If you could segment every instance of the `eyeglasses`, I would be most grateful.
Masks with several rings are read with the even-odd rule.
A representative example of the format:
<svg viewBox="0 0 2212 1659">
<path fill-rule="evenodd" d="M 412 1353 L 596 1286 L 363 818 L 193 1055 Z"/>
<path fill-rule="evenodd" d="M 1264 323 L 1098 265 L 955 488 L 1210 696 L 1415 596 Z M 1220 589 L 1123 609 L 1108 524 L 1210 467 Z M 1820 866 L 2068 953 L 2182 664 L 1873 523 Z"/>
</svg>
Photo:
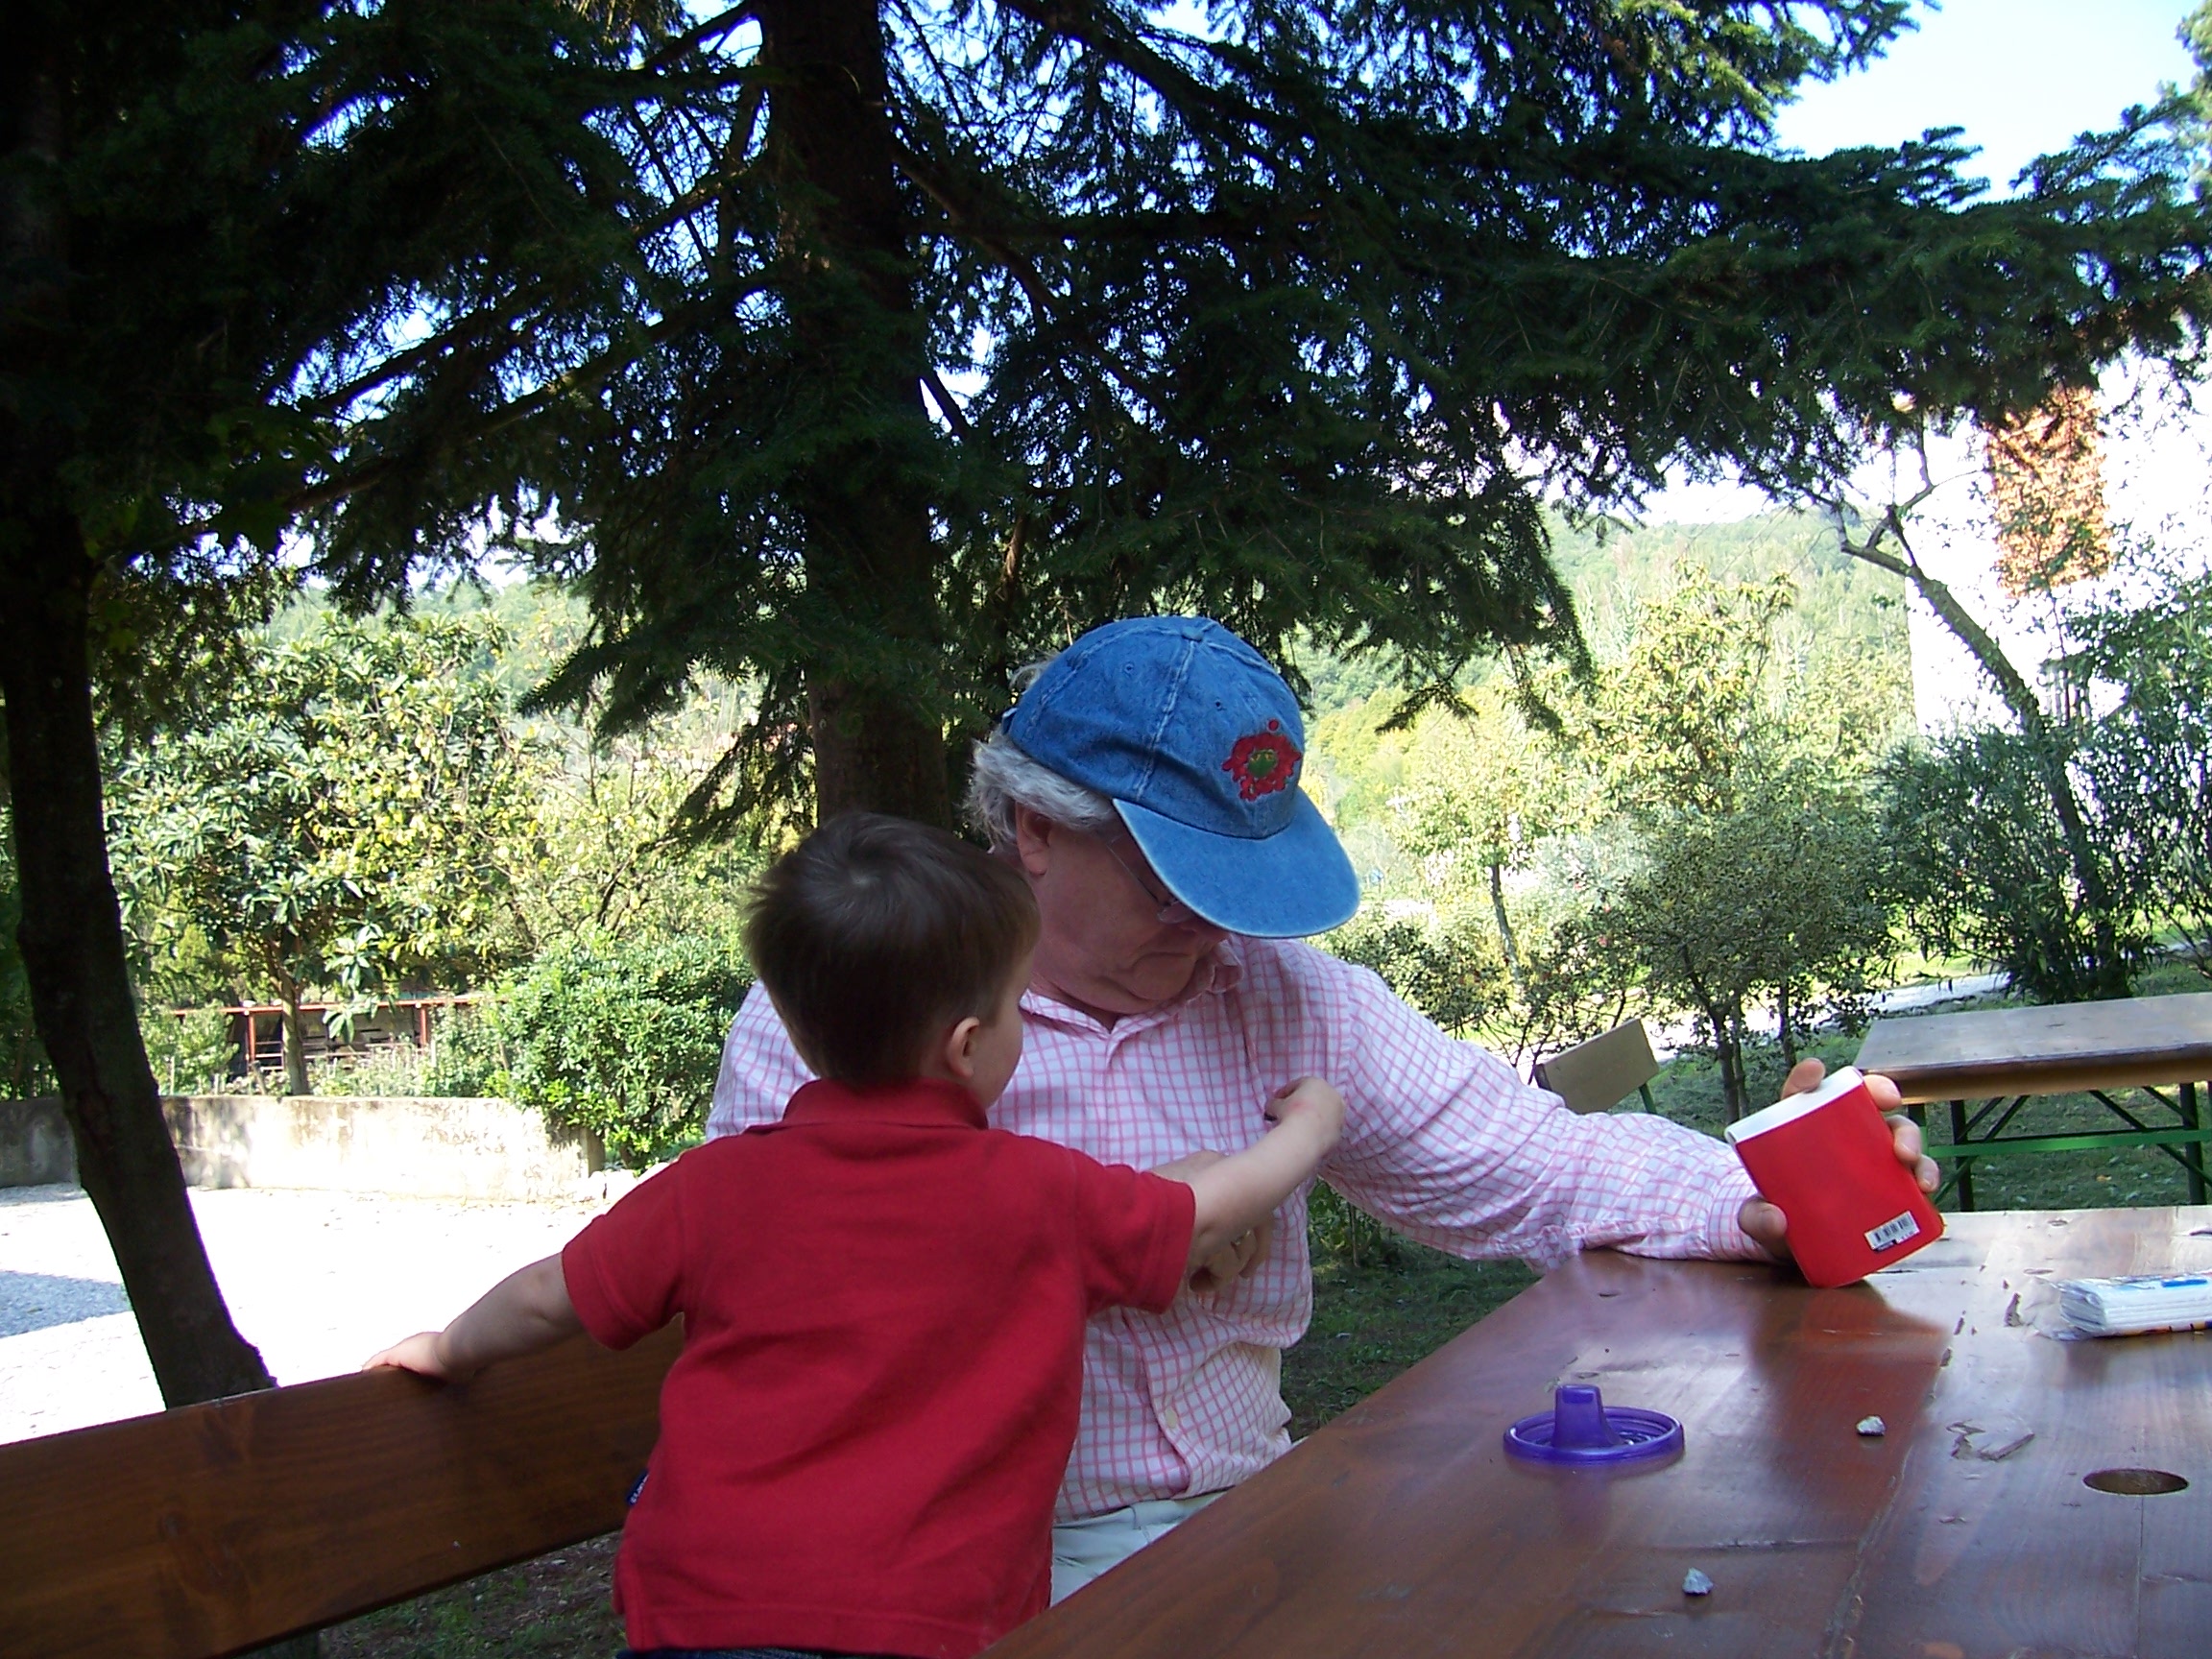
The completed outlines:
<svg viewBox="0 0 2212 1659">
<path fill-rule="evenodd" d="M 1102 837 L 1094 837 L 1147 898 L 1157 905 L 1156 920 L 1163 925 L 1174 925 L 1203 920 L 1189 905 L 1169 895 L 1165 896 L 1158 892 L 1118 852 L 1114 843 Z"/>
</svg>

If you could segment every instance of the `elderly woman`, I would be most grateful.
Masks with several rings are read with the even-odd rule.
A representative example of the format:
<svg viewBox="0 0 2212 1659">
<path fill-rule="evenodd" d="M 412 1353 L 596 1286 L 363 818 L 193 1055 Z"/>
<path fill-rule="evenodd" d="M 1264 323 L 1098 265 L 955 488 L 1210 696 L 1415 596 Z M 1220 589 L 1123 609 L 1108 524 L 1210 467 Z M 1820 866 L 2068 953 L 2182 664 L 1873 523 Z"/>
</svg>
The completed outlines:
<svg viewBox="0 0 2212 1659">
<path fill-rule="evenodd" d="M 1243 640 L 1204 618 L 1154 617 L 1112 623 L 1084 635 L 1038 672 L 975 756 L 970 806 L 977 826 L 1029 878 L 1042 914 L 1018 1073 L 992 1113 L 993 1123 L 1141 1168 L 1246 1146 L 1261 1137 L 1268 1095 L 1297 1076 L 1328 1077 L 1347 1100 L 1345 1133 L 1325 1172 L 1334 1188 L 1407 1237 L 1466 1257 L 1516 1256 L 1547 1263 L 1594 1246 L 1675 1258 L 1784 1255 L 1784 1223 L 1723 1143 L 1652 1116 L 1575 1116 L 1479 1046 L 1452 1039 L 1391 994 L 1376 975 L 1296 941 L 1347 921 L 1358 905 L 1358 879 L 1333 832 L 1299 786 L 1304 734 L 1297 705 L 1280 676 Z M 1055 1539 L 1055 1599 L 1089 1580 L 1288 1449 L 1279 1359 L 1307 1329 L 1312 1296 L 1302 1200 L 1292 1200 L 1271 1245 L 1262 1238 L 1163 1315 L 1112 1310 L 1089 1331 L 1081 1432 L 1062 1490 Z M 757 989 L 730 1031 L 709 1130 L 717 1136 L 773 1120 L 807 1073 Z M 1931 1189 L 1936 1177 L 1910 1122 L 1897 1118 L 1896 1151 Z M 1810 1088 L 1819 1068 L 1809 1061 L 1790 1081 Z"/>
</svg>

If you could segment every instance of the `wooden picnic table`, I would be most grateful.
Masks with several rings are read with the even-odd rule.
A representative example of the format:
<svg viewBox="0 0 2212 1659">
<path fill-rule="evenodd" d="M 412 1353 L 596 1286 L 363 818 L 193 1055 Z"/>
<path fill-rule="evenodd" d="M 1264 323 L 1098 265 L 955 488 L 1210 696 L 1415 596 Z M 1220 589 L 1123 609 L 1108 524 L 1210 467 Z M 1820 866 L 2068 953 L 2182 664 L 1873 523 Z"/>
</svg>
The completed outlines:
<svg viewBox="0 0 2212 1659">
<path fill-rule="evenodd" d="M 2212 1208 L 1953 1215 L 1949 1237 L 1861 1287 L 1818 1291 L 1767 1265 L 1654 1262 L 1597 1251 L 1569 1262 L 1150 1549 L 992 1649 L 991 1659 L 1419 1659 L 1432 1656 L 1821 1655 L 1948 1659 L 2021 1654 L 2201 1656 L 2212 1642 L 2212 1335 L 2057 1341 L 2055 1280 L 2212 1263 Z M 1654 1407 L 1684 1422 L 1680 1460 L 1639 1472 L 1557 1469 L 1509 1459 L 1500 1441 L 1508 1422 L 1546 1407 L 1558 1381 L 1596 1382 L 1610 1404 Z M 2180 1493 L 2139 1497 L 2089 1487 L 2084 1478 L 2112 1469 L 2154 1471 L 2189 1481 Z M 2034 1437 L 1997 1461 L 1980 1456 L 2030 1430 Z M 1708 1597 L 1683 1594 L 1693 1567 L 1714 1581 Z M 1855 1432 L 1869 1414 L 1886 1420 L 1882 1437 Z"/>
<path fill-rule="evenodd" d="M 1973 1209 L 1973 1161 L 1979 1157 L 2119 1146 L 2157 1145 L 2183 1166 L 2190 1203 L 2207 1199 L 2203 1146 L 2212 1132 L 2200 1119 L 2198 1085 L 2212 1078 L 2212 993 L 1884 1019 L 1874 1022 L 1856 1060 L 1860 1068 L 1895 1080 L 1914 1117 L 1925 1124 L 1927 1104 L 1948 1101 L 1951 1140 L 1930 1144 L 1930 1155 L 1956 1163 L 1960 1203 Z M 2005 1131 L 2032 1096 L 2086 1093 L 2127 1126 L 2059 1135 L 2007 1135 Z M 2159 1123 L 2112 1096 L 2133 1090 L 2174 1119 Z"/>
</svg>

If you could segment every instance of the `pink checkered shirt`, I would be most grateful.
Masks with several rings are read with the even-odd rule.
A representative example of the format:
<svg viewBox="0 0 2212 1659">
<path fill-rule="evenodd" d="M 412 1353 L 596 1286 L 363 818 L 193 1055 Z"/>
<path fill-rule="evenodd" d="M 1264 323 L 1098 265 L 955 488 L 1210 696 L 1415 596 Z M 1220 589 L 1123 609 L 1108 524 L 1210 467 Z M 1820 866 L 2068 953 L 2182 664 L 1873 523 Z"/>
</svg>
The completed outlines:
<svg viewBox="0 0 2212 1659">
<path fill-rule="evenodd" d="M 1218 947 L 1179 999 L 1109 1026 L 1034 991 L 1023 997 L 1025 1048 L 1013 1082 L 990 1114 L 996 1126 L 1073 1146 L 1103 1162 L 1149 1168 L 1200 1149 L 1239 1150 L 1263 1134 L 1262 1106 L 1277 1087 L 1305 1074 L 1331 1079 L 1348 1101 L 1346 1131 L 1325 1170 L 1331 1185 L 1406 1236 L 1467 1258 L 1515 1256 L 1551 1264 L 1585 1247 L 1611 1246 L 1649 1256 L 1744 1257 L 1759 1254 L 1736 1219 L 1753 1186 L 1723 1143 L 1647 1115 L 1576 1117 L 1479 1046 L 1453 1040 L 1394 997 L 1375 974 L 1295 942 L 1233 937 Z M 1257 1272 L 1217 1295 L 1187 1294 L 1165 1315 L 1112 1309 L 1089 1327 L 1080 1433 L 1059 1502 L 1060 1520 L 1095 1515 L 1139 1502 L 1224 1489 L 1256 1473 L 1289 1447 L 1280 1388 L 1281 1353 L 1304 1334 L 1312 1308 L 1303 1191 L 1280 1212 L 1271 1256 Z M 714 1136 L 779 1119 L 787 1097 L 810 1076 L 757 987 L 733 1025 L 723 1057 L 709 1131 Z"/>
</svg>

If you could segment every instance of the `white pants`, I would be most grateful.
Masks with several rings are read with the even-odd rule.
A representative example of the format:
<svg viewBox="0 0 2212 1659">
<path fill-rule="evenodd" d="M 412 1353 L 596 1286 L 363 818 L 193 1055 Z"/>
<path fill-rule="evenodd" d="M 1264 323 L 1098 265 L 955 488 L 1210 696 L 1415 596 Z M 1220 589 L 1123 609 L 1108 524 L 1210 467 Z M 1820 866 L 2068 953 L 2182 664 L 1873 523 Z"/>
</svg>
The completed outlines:
<svg viewBox="0 0 2212 1659">
<path fill-rule="evenodd" d="M 1057 1603 L 1159 1538 L 1222 1495 L 1219 1491 L 1181 1499 L 1148 1501 L 1095 1516 L 1056 1524 L 1053 1533 L 1051 1601 Z"/>
</svg>

